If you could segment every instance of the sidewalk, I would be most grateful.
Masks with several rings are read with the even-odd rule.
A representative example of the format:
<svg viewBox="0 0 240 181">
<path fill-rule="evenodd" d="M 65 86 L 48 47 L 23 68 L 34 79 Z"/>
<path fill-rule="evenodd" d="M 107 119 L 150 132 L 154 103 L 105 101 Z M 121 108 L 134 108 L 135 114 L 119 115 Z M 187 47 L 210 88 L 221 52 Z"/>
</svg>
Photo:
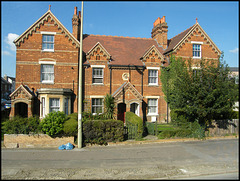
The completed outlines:
<svg viewBox="0 0 240 181">
<path fill-rule="evenodd" d="M 116 146 L 127 145 L 142 144 L 146 144 L 163 143 L 180 142 L 198 141 L 204 141 L 202 140 L 201 140 L 193 138 L 174 138 L 162 139 L 158 139 L 158 137 L 153 135 L 149 135 L 141 139 L 144 139 L 140 141 L 132 140 L 128 140 L 121 142 L 109 142 L 107 146 Z M 237 136 L 222 136 L 210 137 L 206 137 L 205 141 L 206 140 L 211 140 L 228 139 L 239 139 L 239 135 L 235 135 Z M 92 144 L 94 145 L 88 144 L 87 143 L 86 147 L 92 147 L 101 146 L 103 145 Z M 3 141 L 1 141 L 1 148 L 4 149 L 9 149 L 4 147 Z M 77 148 L 77 145 L 74 144 L 75 148 Z"/>
</svg>

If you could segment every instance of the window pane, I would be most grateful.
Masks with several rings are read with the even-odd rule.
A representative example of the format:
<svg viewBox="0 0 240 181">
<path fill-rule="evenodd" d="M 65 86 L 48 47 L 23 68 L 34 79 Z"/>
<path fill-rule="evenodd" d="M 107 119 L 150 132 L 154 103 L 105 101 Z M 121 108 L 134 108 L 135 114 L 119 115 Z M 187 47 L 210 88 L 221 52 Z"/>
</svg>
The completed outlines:
<svg viewBox="0 0 240 181">
<path fill-rule="evenodd" d="M 103 69 L 101 68 L 93 68 L 93 72 L 92 76 L 93 80 L 93 83 L 103 83 Z"/>
<path fill-rule="evenodd" d="M 60 99 L 56 98 L 50 98 L 49 101 L 50 112 L 56 111 L 56 112 L 60 110 Z"/>
</svg>

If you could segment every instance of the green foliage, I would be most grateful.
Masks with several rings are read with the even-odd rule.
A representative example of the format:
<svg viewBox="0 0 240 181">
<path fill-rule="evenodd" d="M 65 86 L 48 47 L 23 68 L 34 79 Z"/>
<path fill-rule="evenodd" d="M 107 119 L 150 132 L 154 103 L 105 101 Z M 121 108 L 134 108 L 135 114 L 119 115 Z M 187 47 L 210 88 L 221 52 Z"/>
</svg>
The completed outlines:
<svg viewBox="0 0 240 181">
<path fill-rule="evenodd" d="M 124 134 L 123 122 L 119 120 L 86 120 L 83 124 L 83 132 L 84 142 L 87 143 L 96 144 L 105 145 L 109 142 L 123 141 L 123 136 L 124 138 L 123 132 Z"/>
<path fill-rule="evenodd" d="M 143 120 L 138 116 L 132 112 L 126 112 L 125 117 L 126 122 L 126 126 L 128 127 L 132 125 L 138 126 L 137 127 L 137 129 L 135 135 L 136 133 L 136 138 L 134 139 L 138 139 L 142 138 L 144 129 L 143 126 Z"/>
<path fill-rule="evenodd" d="M 63 134 L 63 125 L 67 118 L 64 112 L 56 111 L 58 112 L 52 112 L 47 115 L 46 116 L 42 121 L 41 123 L 42 129 L 42 131 L 50 136 L 57 136 Z"/>
<path fill-rule="evenodd" d="M 39 133 L 41 129 L 40 125 L 40 121 L 38 117 L 34 116 L 35 117 L 25 118 L 18 116 L 16 116 L 11 119 L 7 120 L 6 119 L 3 123 L 2 121 L 2 127 L 1 129 L 4 134 L 24 134 L 35 133 Z"/>
<path fill-rule="evenodd" d="M 223 64 L 222 57 L 217 63 L 215 60 L 215 65 L 212 61 L 201 60 L 199 64 L 199 69 L 192 69 L 192 60 L 185 61 L 180 58 L 176 59 L 173 55 L 170 60 L 170 65 L 166 68 L 161 69 L 161 79 L 163 87 L 163 91 L 165 95 L 165 99 L 168 103 L 171 109 L 174 113 L 171 118 L 177 122 L 180 120 L 187 120 L 187 122 L 193 122 L 197 119 L 200 125 L 205 126 L 211 124 L 211 120 L 218 119 L 224 119 L 229 118 L 233 108 L 234 103 L 238 100 L 238 88 L 232 80 L 228 78 L 229 72 L 229 68 L 224 62 Z"/>
<path fill-rule="evenodd" d="M 63 130 L 65 135 L 70 136 L 77 136 L 78 132 L 78 115 L 77 113 L 73 113 L 69 115 L 68 114 L 66 122 L 63 125 Z"/>
<path fill-rule="evenodd" d="M 104 112 L 103 117 L 106 119 L 114 119 L 115 110 L 116 106 L 114 101 L 114 97 L 113 99 L 112 95 L 108 94 L 107 93 L 104 99 Z"/>
</svg>

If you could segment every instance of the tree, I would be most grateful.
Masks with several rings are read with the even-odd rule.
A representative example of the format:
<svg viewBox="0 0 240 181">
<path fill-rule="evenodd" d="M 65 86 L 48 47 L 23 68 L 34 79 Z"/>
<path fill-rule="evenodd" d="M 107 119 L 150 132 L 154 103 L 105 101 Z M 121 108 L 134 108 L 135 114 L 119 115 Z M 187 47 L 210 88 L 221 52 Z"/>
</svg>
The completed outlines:
<svg viewBox="0 0 240 181">
<path fill-rule="evenodd" d="M 229 73 L 229 69 L 228 65 L 223 62 L 223 55 L 217 62 L 201 60 L 197 69 L 192 68 L 192 63 L 191 59 L 186 61 L 181 58 L 177 58 L 173 56 L 170 59 L 170 66 L 161 69 L 161 76 L 160 76 L 162 83 L 163 91 L 165 95 L 165 99 L 169 105 L 171 110 L 175 114 L 177 118 L 185 119 L 189 122 L 193 122 L 197 120 L 201 125 L 206 125 L 210 124 L 212 120 L 217 119 L 225 119 L 229 117 L 233 110 L 233 105 L 238 99 L 238 88 L 234 81 L 228 78 Z"/>
</svg>

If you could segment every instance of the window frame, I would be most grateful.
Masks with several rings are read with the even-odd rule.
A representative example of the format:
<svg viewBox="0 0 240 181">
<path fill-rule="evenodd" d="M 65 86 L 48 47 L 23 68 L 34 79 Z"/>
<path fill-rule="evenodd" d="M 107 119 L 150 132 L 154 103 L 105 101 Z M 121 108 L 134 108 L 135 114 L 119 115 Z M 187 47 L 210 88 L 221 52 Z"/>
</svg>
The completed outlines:
<svg viewBox="0 0 240 181">
<path fill-rule="evenodd" d="M 92 69 L 92 84 L 97 85 L 103 85 L 104 83 L 104 71 L 105 65 L 91 65 Z M 95 70 L 98 69 L 102 71 L 102 73 L 101 77 L 99 76 L 98 78 L 98 75 L 94 75 L 94 70 Z M 103 82 L 99 83 L 93 81 L 97 79 L 101 79 L 102 81 Z"/>
<path fill-rule="evenodd" d="M 158 115 L 158 98 L 148 98 L 147 102 L 148 100 L 148 114 L 146 115 L 151 116 L 153 115 L 154 116 Z M 151 100 L 156 100 L 156 104 L 154 105 L 149 105 L 149 101 Z M 155 107 L 156 109 L 156 111 L 154 112 L 150 112 L 150 107 Z"/>
<path fill-rule="evenodd" d="M 151 86 L 158 86 L 159 85 L 158 80 L 159 73 L 160 67 L 147 67 L 148 71 L 148 85 Z M 156 76 L 152 76 L 150 77 L 150 71 L 156 71 Z M 150 78 L 154 78 L 155 78 L 156 82 L 154 83 L 150 83 Z"/>
<path fill-rule="evenodd" d="M 192 45 L 192 57 L 196 59 L 201 59 L 202 57 L 202 46 L 203 42 L 193 41 L 191 41 Z M 193 48 L 197 45 L 199 46 L 199 50 Z M 198 54 L 199 52 L 199 56 L 195 56 L 197 51 Z"/>
<path fill-rule="evenodd" d="M 60 112 L 61 104 L 60 98 L 49 98 L 49 113 L 53 112 L 52 108 L 53 109 L 54 109 L 58 108 L 58 112 L 59 110 Z M 58 106 L 52 106 L 52 100 L 54 99 L 58 100 L 58 104 L 59 102 Z M 56 112 L 57 112 L 57 111 L 56 110 Z"/>
<path fill-rule="evenodd" d="M 91 111 L 93 115 L 99 114 L 103 114 L 104 105 L 103 100 L 104 102 L 104 98 L 91 98 Z M 94 104 L 97 102 L 94 100 L 100 100 L 101 104 L 97 105 L 99 104 Z M 98 108 L 103 108 L 101 110 L 103 111 L 101 112 L 97 112 Z"/>
<path fill-rule="evenodd" d="M 40 72 L 41 76 L 41 83 L 48 84 L 50 83 L 51 84 L 55 83 L 54 82 L 55 77 L 54 74 L 54 63 L 41 63 L 41 68 Z M 47 72 L 48 73 L 43 72 L 43 66 L 46 66 L 44 65 L 49 65 L 53 66 L 52 70 L 53 68 L 53 72 Z M 48 80 L 50 79 L 47 80 L 43 80 L 43 76 L 44 78 L 43 74 L 48 74 L 46 73 L 50 74 L 51 73 L 53 76 L 53 80 Z"/>
<path fill-rule="evenodd" d="M 56 33 L 57 32 L 41 32 L 42 36 L 42 52 L 54 52 L 55 37 Z M 49 36 L 53 37 L 53 41 L 44 41 L 44 36 Z M 53 48 L 44 48 L 44 44 L 47 44 L 45 45 L 49 44 L 53 46 Z"/>
</svg>

